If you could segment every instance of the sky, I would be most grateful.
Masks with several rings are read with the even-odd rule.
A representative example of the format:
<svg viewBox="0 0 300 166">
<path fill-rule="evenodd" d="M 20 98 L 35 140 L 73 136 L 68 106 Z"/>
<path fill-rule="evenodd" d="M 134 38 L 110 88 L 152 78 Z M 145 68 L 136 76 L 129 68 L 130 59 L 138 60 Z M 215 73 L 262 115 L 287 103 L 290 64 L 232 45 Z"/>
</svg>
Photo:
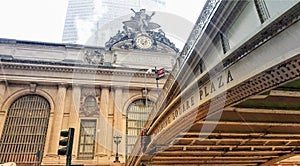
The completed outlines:
<svg viewBox="0 0 300 166">
<path fill-rule="evenodd" d="M 21 40 L 38 41 L 46 42 L 61 43 L 62 39 L 63 28 L 67 10 L 68 0 L 0 0 L 0 38 L 5 38 Z M 199 15 L 206 0 L 166 0 L 166 11 L 162 11 L 164 12 L 179 16 L 193 23 L 195 22 Z"/>
</svg>

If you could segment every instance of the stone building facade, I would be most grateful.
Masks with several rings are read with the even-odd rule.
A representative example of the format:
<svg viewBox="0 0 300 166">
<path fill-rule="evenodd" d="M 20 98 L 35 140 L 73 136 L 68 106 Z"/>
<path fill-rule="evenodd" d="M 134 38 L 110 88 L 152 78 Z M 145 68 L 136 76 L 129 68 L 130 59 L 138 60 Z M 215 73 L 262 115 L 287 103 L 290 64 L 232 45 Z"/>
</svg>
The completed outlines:
<svg viewBox="0 0 300 166">
<path fill-rule="evenodd" d="M 114 136 L 122 136 L 121 142 L 118 147 L 120 164 L 125 163 L 126 157 L 130 152 L 148 115 L 159 93 L 158 89 L 163 86 L 165 79 L 156 80 L 154 71 L 155 67 L 160 68 L 171 69 L 179 50 L 160 32 L 155 32 L 156 24 L 147 24 L 148 25 L 155 25 L 155 27 L 138 27 L 132 24 L 112 37 L 105 48 L 68 44 L 49 43 L 6 39 L 0 39 L 0 64 L 1 68 L 0 75 L 0 163 L 14 162 L 20 165 L 64 165 L 67 157 L 56 154 L 59 148 L 60 132 L 65 129 L 75 128 L 72 156 L 72 164 L 97 165 L 112 165 L 116 159 L 116 145 L 114 141 Z M 135 17 L 130 23 L 136 23 L 139 18 Z M 151 39 L 151 43 L 146 44 Z"/>
</svg>

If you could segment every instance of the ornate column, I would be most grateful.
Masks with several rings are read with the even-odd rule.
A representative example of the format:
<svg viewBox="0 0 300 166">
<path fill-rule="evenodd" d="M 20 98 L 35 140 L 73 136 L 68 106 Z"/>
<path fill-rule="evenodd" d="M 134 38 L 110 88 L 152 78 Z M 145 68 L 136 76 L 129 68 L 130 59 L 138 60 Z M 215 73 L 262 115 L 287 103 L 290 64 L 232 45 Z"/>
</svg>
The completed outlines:
<svg viewBox="0 0 300 166">
<path fill-rule="evenodd" d="M 60 132 L 62 128 L 63 117 L 65 104 L 66 89 L 66 85 L 59 85 L 58 88 L 57 94 L 55 100 L 55 105 L 54 116 L 52 120 L 51 136 L 50 136 L 48 152 L 49 155 L 57 155 L 57 152 L 59 145 L 58 143 L 60 138 Z"/>
</svg>

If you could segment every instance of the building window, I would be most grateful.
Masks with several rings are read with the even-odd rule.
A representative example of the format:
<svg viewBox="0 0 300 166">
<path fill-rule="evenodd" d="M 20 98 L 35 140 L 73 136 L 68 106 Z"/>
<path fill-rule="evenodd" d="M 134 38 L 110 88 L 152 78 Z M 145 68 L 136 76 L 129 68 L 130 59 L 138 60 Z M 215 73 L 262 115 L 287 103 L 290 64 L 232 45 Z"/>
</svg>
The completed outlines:
<svg viewBox="0 0 300 166">
<path fill-rule="evenodd" d="M 92 120 L 91 119 L 87 120 L 81 120 L 80 132 L 79 145 L 78 155 L 78 159 L 93 159 L 94 157 L 95 144 L 96 132 L 96 120 Z"/>
<path fill-rule="evenodd" d="M 130 104 L 127 110 L 126 130 L 126 136 L 127 134 L 126 143 L 126 153 L 127 155 L 131 153 L 132 150 L 145 123 L 148 118 L 149 114 L 153 108 L 154 102 L 144 99 L 139 99 Z"/>
<path fill-rule="evenodd" d="M 0 163 L 9 162 L 14 162 L 22 164 L 37 164 L 41 162 L 37 160 L 36 153 L 43 153 L 46 137 L 49 119 L 50 113 L 50 104 L 45 98 L 38 95 L 27 95 L 19 98 L 13 102 L 8 111 L 0 141 Z"/>
</svg>

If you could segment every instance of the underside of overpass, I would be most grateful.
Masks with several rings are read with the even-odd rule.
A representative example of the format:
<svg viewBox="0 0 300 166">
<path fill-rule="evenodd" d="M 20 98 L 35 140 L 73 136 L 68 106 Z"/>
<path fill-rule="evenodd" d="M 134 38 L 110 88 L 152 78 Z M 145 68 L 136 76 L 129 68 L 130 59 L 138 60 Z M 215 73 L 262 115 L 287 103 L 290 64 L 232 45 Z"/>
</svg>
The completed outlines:
<svg viewBox="0 0 300 166">
<path fill-rule="evenodd" d="M 152 165 L 271 165 L 277 162 L 296 155 L 300 152 L 300 79 L 298 79 L 280 86 L 276 88 L 254 96 L 237 104 L 225 108 L 221 113 L 217 112 L 211 115 L 211 117 L 216 116 L 216 118 L 208 118 L 200 120 L 194 122 L 187 131 L 179 133 L 175 139 L 167 145 L 163 145 L 153 148 L 154 152 L 148 151 L 149 155 L 143 155 L 142 163 Z M 206 125 L 207 131 L 203 130 L 203 125 Z M 218 118 L 217 114 L 221 115 Z"/>
<path fill-rule="evenodd" d="M 142 162 L 147 165 L 227 165 L 271 165 L 277 162 L 296 155 L 300 152 L 300 80 L 298 79 L 258 95 L 253 96 L 246 100 L 226 108 L 221 112 L 217 112 L 204 119 L 195 121 L 187 131 L 179 133 L 173 141 L 159 146 L 159 142 L 166 142 L 162 140 L 157 140 L 157 146 L 146 152 L 142 158 Z M 207 130 L 202 130 L 205 124 Z"/>
</svg>

